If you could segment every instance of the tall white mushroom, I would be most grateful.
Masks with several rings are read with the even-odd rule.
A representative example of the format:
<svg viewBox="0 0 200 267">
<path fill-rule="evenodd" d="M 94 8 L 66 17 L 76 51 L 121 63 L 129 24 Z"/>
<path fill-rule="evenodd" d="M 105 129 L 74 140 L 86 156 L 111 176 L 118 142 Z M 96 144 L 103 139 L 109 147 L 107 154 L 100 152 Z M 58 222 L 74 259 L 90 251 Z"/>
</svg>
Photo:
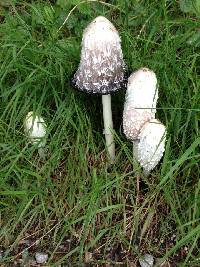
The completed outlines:
<svg viewBox="0 0 200 267">
<path fill-rule="evenodd" d="M 31 110 L 26 116 L 24 122 L 24 130 L 30 142 L 38 148 L 38 152 L 41 158 L 45 158 L 45 153 L 44 149 L 46 142 L 46 129 L 47 127 L 43 118 L 39 116 L 35 115 Z"/>
<path fill-rule="evenodd" d="M 155 167 L 159 162 L 163 155 L 165 149 L 166 135 L 166 129 L 164 125 L 159 121 L 156 119 L 152 119 L 143 126 L 139 135 L 139 140 L 137 143 L 137 145 L 133 146 L 133 152 L 135 157 L 142 167 L 145 175 L 148 175 Z"/>
<path fill-rule="evenodd" d="M 112 130 L 113 130 L 113 126 L 111 104 L 111 98 L 110 93 L 113 93 L 125 85 L 125 65 L 121 48 L 121 41 L 118 33 L 116 29 L 110 21 L 104 17 L 100 16 L 92 21 L 85 30 L 83 34 L 82 43 L 81 60 L 77 72 L 75 73 L 73 81 L 75 86 L 80 90 L 92 94 L 97 94 L 102 95 L 103 114 L 104 124 L 104 131 L 107 147 L 111 161 L 113 161 L 115 157 L 115 147 Z"/>
</svg>

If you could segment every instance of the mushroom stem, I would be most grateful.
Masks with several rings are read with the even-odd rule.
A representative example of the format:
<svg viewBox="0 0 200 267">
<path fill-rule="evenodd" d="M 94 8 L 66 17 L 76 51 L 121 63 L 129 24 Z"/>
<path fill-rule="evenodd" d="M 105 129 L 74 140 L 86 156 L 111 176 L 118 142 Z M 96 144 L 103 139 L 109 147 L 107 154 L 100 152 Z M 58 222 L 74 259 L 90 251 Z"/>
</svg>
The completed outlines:
<svg viewBox="0 0 200 267">
<path fill-rule="evenodd" d="M 112 111 L 111 106 L 111 95 L 109 94 L 107 95 L 102 95 L 103 114 L 104 126 L 104 131 L 106 142 L 106 144 L 111 162 L 112 163 L 114 162 L 115 156 L 115 145 L 112 131 L 113 129 Z"/>
</svg>

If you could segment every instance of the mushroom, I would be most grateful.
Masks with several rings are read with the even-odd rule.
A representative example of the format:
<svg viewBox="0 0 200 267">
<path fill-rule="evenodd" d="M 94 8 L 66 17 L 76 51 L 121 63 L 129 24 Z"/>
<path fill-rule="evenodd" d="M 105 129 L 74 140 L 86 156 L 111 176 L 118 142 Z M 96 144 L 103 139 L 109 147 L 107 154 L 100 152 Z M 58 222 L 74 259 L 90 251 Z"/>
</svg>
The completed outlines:
<svg viewBox="0 0 200 267">
<path fill-rule="evenodd" d="M 105 139 L 111 162 L 113 162 L 115 157 L 115 147 L 113 135 L 113 126 L 111 104 L 111 93 L 113 93 L 125 86 L 125 66 L 121 46 L 121 41 L 118 32 L 111 22 L 103 16 L 100 16 L 96 18 L 88 25 L 83 34 L 82 43 L 81 60 L 78 69 L 75 74 L 73 80 L 73 84 L 80 90 L 91 94 L 102 95 L 103 114 Z"/>
<path fill-rule="evenodd" d="M 145 176 L 146 175 L 148 175 L 155 167 L 159 162 L 163 155 L 165 149 L 166 135 L 166 129 L 164 125 L 158 120 L 157 119 L 153 119 L 148 122 L 146 122 L 144 126 L 142 128 L 139 135 L 139 140 L 133 142 L 133 153 L 135 157 L 140 164 L 143 168 Z"/>
<path fill-rule="evenodd" d="M 26 116 L 24 122 L 24 130 L 29 140 L 32 144 L 37 146 L 38 150 L 38 152 L 41 158 L 45 158 L 45 153 L 44 149 L 46 142 L 46 129 L 47 127 L 45 123 L 43 118 L 34 114 L 32 110 L 31 112 L 30 111 Z"/>
<path fill-rule="evenodd" d="M 155 73 L 147 68 L 142 68 L 135 72 L 129 77 L 123 114 L 123 129 L 126 136 L 129 139 L 133 142 L 133 153 L 135 157 L 143 168 L 146 175 L 157 165 L 161 158 L 164 152 L 165 142 L 166 138 L 165 133 L 165 126 L 155 119 L 156 107 L 158 96 L 157 83 L 157 79 Z"/>
<path fill-rule="evenodd" d="M 142 68 L 137 71 L 131 74 L 130 78 L 129 76 L 123 114 L 123 129 L 126 137 L 132 141 L 138 138 L 141 129 L 146 122 L 154 118 L 155 118 L 156 109 L 156 105 L 158 97 L 157 84 L 157 79 L 155 73 L 147 68 Z"/>
</svg>

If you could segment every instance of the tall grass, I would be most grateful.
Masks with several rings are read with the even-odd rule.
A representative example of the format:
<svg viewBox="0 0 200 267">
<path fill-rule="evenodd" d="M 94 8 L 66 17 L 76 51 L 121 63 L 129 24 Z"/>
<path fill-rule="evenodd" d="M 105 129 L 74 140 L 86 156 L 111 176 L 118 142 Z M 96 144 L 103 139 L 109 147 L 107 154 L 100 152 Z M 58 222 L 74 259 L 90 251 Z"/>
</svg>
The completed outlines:
<svg viewBox="0 0 200 267">
<path fill-rule="evenodd" d="M 177 1 L 130 1 L 114 0 L 107 3 L 95 1 L 37 1 L 14 1 L 10 4 L 0 4 L 1 11 L 0 38 L 1 45 L 0 54 L 0 152 L 1 156 L 0 167 L 0 248 L 5 252 L 2 263 L 10 265 L 24 254 L 23 240 L 30 239 L 29 254 L 42 250 L 48 252 L 50 266 L 66 263 L 83 264 L 88 251 L 100 256 L 94 260 L 100 264 L 117 259 L 106 259 L 108 249 L 118 244 L 128 253 L 123 262 L 136 262 L 141 254 L 148 252 L 159 258 L 168 259 L 177 262 L 177 266 L 198 266 L 200 255 L 199 249 L 200 241 L 200 188 L 199 178 L 200 171 L 199 130 L 200 106 L 199 49 L 186 44 L 190 31 L 199 26 L 196 20 L 180 11 Z M 157 116 L 167 127 L 167 141 L 165 155 L 161 163 L 152 173 L 148 179 L 144 177 L 132 154 L 132 146 L 125 138 L 121 129 L 124 94 L 124 90 L 113 96 L 113 109 L 117 150 L 116 163 L 109 167 L 104 143 L 101 104 L 100 98 L 88 96 L 72 88 L 70 80 L 79 63 L 82 32 L 86 25 L 97 15 L 104 15 L 114 23 L 121 35 L 124 57 L 130 72 L 144 65 L 154 70 L 159 80 L 159 99 Z M 29 145 L 23 131 L 23 120 L 31 109 L 44 117 L 48 126 L 47 157 L 46 161 L 41 161 L 34 146 Z M 177 259 L 176 254 L 181 254 L 184 246 L 188 246 L 188 253 Z M 176 243 L 170 244 L 170 236 L 176 233 Z M 139 192 L 136 180 L 138 171 L 140 182 Z M 64 243 L 65 250 L 60 249 Z"/>
</svg>

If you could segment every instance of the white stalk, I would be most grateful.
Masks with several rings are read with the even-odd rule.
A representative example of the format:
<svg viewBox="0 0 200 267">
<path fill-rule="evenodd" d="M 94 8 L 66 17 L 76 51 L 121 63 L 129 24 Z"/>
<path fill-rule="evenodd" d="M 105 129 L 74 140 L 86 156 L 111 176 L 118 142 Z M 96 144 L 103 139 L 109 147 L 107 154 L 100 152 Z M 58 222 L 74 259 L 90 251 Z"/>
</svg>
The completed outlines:
<svg viewBox="0 0 200 267">
<path fill-rule="evenodd" d="M 112 163 L 114 162 L 115 156 L 115 145 L 112 130 L 113 132 L 113 122 L 112 117 L 111 100 L 111 95 L 109 94 L 107 95 L 102 95 L 103 114 L 104 128 L 104 132 L 105 136 L 106 144 L 111 162 Z"/>
</svg>

